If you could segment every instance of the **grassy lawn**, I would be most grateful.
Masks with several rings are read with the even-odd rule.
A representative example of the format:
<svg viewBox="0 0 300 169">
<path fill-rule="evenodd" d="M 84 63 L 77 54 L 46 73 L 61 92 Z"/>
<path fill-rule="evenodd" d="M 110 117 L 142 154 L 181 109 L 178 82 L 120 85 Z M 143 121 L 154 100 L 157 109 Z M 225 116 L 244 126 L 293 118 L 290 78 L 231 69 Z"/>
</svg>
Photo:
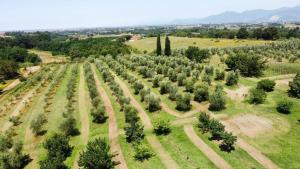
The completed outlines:
<svg viewBox="0 0 300 169">
<path fill-rule="evenodd" d="M 197 135 L 208 145 L 218 154 L 234 168 L 239 169 L 250 169 L 248 168 L 262 169 L 263 167 L 248 154 L 248 153 L 241 149 L 237 147 L 236 148 L 235 150 L 229 153 L 230 152 L 227 152 L 221 151 L 217 143 L 209 140 L 210 135 L 208 134 L 202 134 L 199 130 L 194 127 L 197 132 Z"/>
<path fill-rule="evenodd" d="M 251 40 L 221 39 L 200 38 L 175 37 L 170 37 L 171 43 L 173 49 L 180 48 L 186 48 L 189 46 L 197 46 L 201 48 L 218 47 L 233 47 L 240 46 L 255 45 L 259 45 L 267 43 L 269 43 L 268 41 L 256 40 Z M 151 52 L 155 50 L 156 46 L 156 37 L 153 37 L 149 38 L 144 38 L 144 39 L 132 42 L 127 42 L 127 44 L 141 51 L 145 51 Z M 164 44 L 165 38 L 166 37 L 161 37 L 161 43 Z"/>
<path fill-rule="evenodd" d="M 300 120 L 300 103 L 299 99 L 291 98 L 288 97 L 286 91 L 277 90 L 269 94 L 266 103 L 262 105 L 256 106 L 256 111 L 262 114 L 268 114 L 272 120 L 277 121 L 281 119 L 282 123 L 274 123 L 273 126 L 276 130 L 272 132 L 267 133 L 256 138 L 247 138 L 248 142 L 257 147 L 265 154 L 274 162 L 281 167 L 291 169 L 300 168 L 300 163 L 298 155 L 300 152 L 299 146 L 300 144 L 300 123 L 296 121 Z M 290 115 L 286 115 L 280 114 L 276 111 L 276 103 L 281 100 L 289 100 L 293 102 L 294 106 Z"/>
<path fill-rule="evenodd" d="M 172 128 L 172 132 L 169 135 L 165 136 L 160 136 L 158 137 L 161 143 L 170 154 L 175 161 L 179 164 L 180 168 L 185 169 L 209 168 L 211 169 L 216 168 L 217 168 L 198 148 L 194 146 L 192 142 L 188 139 L 182 127 L 175 127 L 177 128 Z"/>
</svg>

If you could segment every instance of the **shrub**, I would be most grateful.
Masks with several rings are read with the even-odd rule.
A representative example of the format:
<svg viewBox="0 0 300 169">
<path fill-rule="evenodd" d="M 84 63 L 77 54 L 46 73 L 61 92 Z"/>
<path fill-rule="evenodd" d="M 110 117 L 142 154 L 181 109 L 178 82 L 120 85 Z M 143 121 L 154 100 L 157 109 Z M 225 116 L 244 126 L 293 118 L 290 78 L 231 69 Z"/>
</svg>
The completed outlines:
<svg viewBox="0 0 300 169">
<path fill-rule="evenodd" d="M 134 90 L 134 94 L 136 95 L 140 93 L 139 92 L 144 88 L 144 85 L 143 84 L 139 82 L 135 82 L 133 85 Z"/>
<path fill-rule="evenodd" d="M 187 80 L 185 84 L 185 91 L 191 93 L 193 93 L 194 89 L 194 83 L 196 83 L 192 80 Z"/>
<path fill-rule="evenodd" d="M 161 109 L 160 104 L 160 99 L 153 94 L 148 94 L 146 97 L 145 101 L 147 105 L 147 109 L 151 112 L 153 112 L 157 111 Z"/>
<path fill-rule="evenodd" d="M 103 139 L 99 139 L 99 138 L 92 141 L 90 141 L 87 145 L 87 146 L 86 150 L 81 153 L 80 152 L 80 157 L 78 163 L 79 167 L 83 167 L 85 169 L 113 169 L 118 163 L 112 160 L 118 154 L 111 154 L 110 151 L 110 147 L 107 142 Z"/>
<path fill-rule="evenodd" d="M 225 126 L 221 123 L 218 121 L 214 119 L 213 118 L 210 122 L 209 127 L 210 125 L 210 130 L 212 137 L 213 140 L 219 140 L 223 137 L 221 137 L 225 130 Z"/>
<path fill-rule="evenodd" d="M 138 115 L 138 111 L 133 107 L 129 105 L 127 105 L 127 107 L 126 105 L 124 109 L 125 117 L 125 121 L 126 123 L 137 122 L 139 119 Z"/>
<path fill-rule="evenodd" d="M 208 76 L 212 76 L 214 72 L 214 67 L 212 66 L 206 66 L 204 70 L 205 74 L 210 75 Z"/>
<path fill-rule="evenodd" d="M 177 94 L 178 90 L 178 87 L 173 85 L 171 85 L 169 89 L 169 94 L 168 98 L 172 101 L 175 101 L 176 99 Z"/>
<path fill-rule="evenodd" d="M 238 74 L 239 73 L 235 72 L 232 71 L 228 73 L 226 80 L 226 85 L 229 86 L 237 85 L 238 83 L 238 78 L 239 80 Z"/>
<path fill-rule="evenodd" d="M 209 96 L 209 100 L 210 104 L 209 106 L 209 110 L 215 111 L 219 111 L 225 109 L 225 105 L 226 103 L 225 98 L 223 92 L 223 90 L 218 87 L 217 87 L 215 91 L 212 95 Z"/>
<path fill-rule="evenodd" d="M 44 115 L 43 114 L 39 114 L 36 119 L 32 120 L 31 125 L 30 123 L 30 128 L 35 136 L 39 135 L 43 133 L 42 128 L 42 127 L 47 121 Z"/>
<path fill-rule="evenodd" d="M 221 150 L 229 152 L 233 150 L 234 150 L 234 145 L 237 140 L 237 137 L 232 134 L 233 133 L 223 132 L 221 136 L 222 138 L 222 142 L 220 146 Z"/>
<path fill-rule="evenodd" d="M 184 73 L 180 73 L 179 75 L 178 73 L 177 80 L 178 86 L 183 86 L 185 84 L 186 76 Z"/>
<path fill-rule="evenodd" d="M 273 80 L 271 80 L 265 79 L 267 80 L 262 80 L 257 83 L 257 89 L 261 89 L 265 91 L 265 92 L 269 92 L 273 91 L 276 84 Z"/>
<path fill-rule="evenodd" d="M 200 85 L 196 86 L 194 93 L 194 101 L 200 102 L 207 101 L 209 98 L 209 93 L 208 86 L 204 84 L 202 85 Z"/>
<path fill-rule="evenodd" d="M 147 160 L 151 158 L 151 157 L 155 155 L 146 145 L 143 144 L 139 144 L 135 146 L 135 154 L 134 156 L 136 160 L 141 161 Z"/>
<path fill-rule="evenodd" d="M 171 84 L 169 83 L 171 82 L 166 81 L 162 81 L 160 84 L 160 94 L 163 94 L 161 95 L 169 93 L 169 88 Z"/>
<path fill-rule="evenodd" d="M 11 137 L 10 137 L 6 134 L 0 133 L 0 151 L 3 152 L 12 148 L 13 144 L 13 141 Z"/>
<path fill-rule="evenodd" d="M 59 134 L 54 134 L 53 136 L 47 139 L 46 140 L 43 144 L 43 146 L 48 152 L 47 154 L 48 158 L 51 157 L 62 157 L 62 159 L 64 159 L 68 157 L 71 153 L 73 148 L 69 145 L 69 139 L 67 136 Z"/>
<path fill-rule="evenodd" d="M 250 91 L 249 102 L 252 104 L 260 104 L 264 103 L 264 102 L 266 99 L 267 95 L 264 90 L 260 89 L 251 89 Z"/>
<path fill-rule="evenodd" d="M 176 109 L 180 111 L 186 111 L 190 110 L 192 106 L 191 105 L 190 100 L 191 102 L 191 96 L 189 94 L 181 95 L 183 94 L 178 94 L 176 100 Z"/>
<path fill-rule="evenodd" d="M 216 71 L 215 80 L 216 80 L 220 81 L 225 79 L 225 72 L 223 71 L 221 72 L 218 68 Z"/>
<path fill-rule="evenodd" d="M 66 118 L 62 124 L 60 126 L 61 131 L 67 136 L 75 136 L 79 134 L 80 133 L 78 129 L 76 127 L 76 119 L 72 117 L 67 117 L 69 118 Z"/>
<path fill-rule="evenodd" d="M 154 126 L 154 133 L 157 135 L 167 135 L 171 132 L 170 123 L 167 121 L 161 120 L 157 122 L 156 122 Z"/>
<path fill-rule="evenodd" d="M 162 81 L 163 77 L 160 75 L 156 75 L 153 79 L 152 83 L 152 87 L 154 88 L 158 88 L 159 87 L 159 83 Z"/>
<path fill-rule="evenodd" d="M 133 121 L 131 122 L 126 124 L 125 129 L 124 127 L 127 142 L 131 143 L 132 142 L 141 142 L 139 141 L 143 140 L 144 136 L 144 127 L 138 122 Z"/>
<path fill-rule="evenodd" d="M 204 133 L 205 133 L 209 131 L 210 129 L 210 118 L 209 114 L 203 112 L 201 113 L 200 114 L 198 118 L 199 123 L 198 126 L 203 134 Z"/>
<path fill-rule="evenodd" d="M 16 126 L 20 124 L 20 117 L 18 116 L 12 116 L 10 117 L 9 118 L 9 122 L 13 123 L 13 126 Z"/>
<path fill-rule="evenodd" d="M 197 47 L 189 46 L 185 53 L 186 57 L 190 59 L 190 60 L 194 60 L 201 63 L 202 62 L 206 59 L 209 58 L 209 51 L 207 49 L 203 49 L 203 50 Z"/>
<path fill-rule="evenodd" d="M 93 122 L 96 123 L 104 123 L 106 121 L 107 117 L 105 115 L 105 107 L 101 104 L 100 103 L 97 107 L 93 107 L 91 110 L 91 115 L 93 118 Z"/>
<path fill-rule="evenodd" d="M 143 88 L 140 92 L 141 103 L 142 101 L 143 103 L 145 99 L 148 94 L 150 94 L 150 89 Z"/>
<path fill-rule="evenodd" d="M 293 106 L 293 102 L 285 100 L 283 101 L 279 101 L 281 102 L 277 103 L 277 107 L 276 108 L 279 113 L 288 114 L 290 114 L 290 110 Z"/>
<path fill-rule="evenodd" d="M 202 82 L 207 83 L 209 85 L 211 85 L 211 77 L 207 74 L 205 73 L 202 78 Z"/>
<path fill-rule="evenodd" d="M 298 74 L 294 77 L 293 81 L 289 83 L 289 85 L 290 89 L 288 91 L 289 95 L 293 97 L 295 97 L 299 99 L 300 97 L 300 73 L 296 73 Z"/>
</svg>

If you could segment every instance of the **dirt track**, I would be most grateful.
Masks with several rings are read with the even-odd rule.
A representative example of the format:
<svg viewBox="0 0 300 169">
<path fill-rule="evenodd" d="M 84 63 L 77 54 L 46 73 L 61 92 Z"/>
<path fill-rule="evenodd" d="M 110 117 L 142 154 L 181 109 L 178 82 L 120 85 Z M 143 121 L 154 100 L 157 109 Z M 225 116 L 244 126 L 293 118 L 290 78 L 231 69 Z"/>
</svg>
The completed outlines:
<svg viewBox="0 0 300 169">
<path fill-rule="evenodd" d="M 85 79 L 82 65 L 80 68 L 80 74 L 79 89 L 78 98 L 79 110 L 81 126 L 80 133 L 80 138 L 83 144 L 86 145 L 87 145 L 89 136 L 89 127 L 90 129 L 89 122 L 89 118 L 88 113 L 90 112 L 86 109 L 88 108 L 87 104 L 88 96 L 86 91 L 85 90 Z M 74 162 L 73 169 L 78 169 L 79 167 L 77 162 L 79 158 L 79 154 L 77 154 Z"/>
<path fill-rule="evenodd" d="M 194 130 L 192 125 L 185 125 L 184 128 L 184 130 L 186 134 L 196 147 L 205 154 L 207 158 L 214 163 L 218 168 L 223 169 L 228 169 L 233 168 L 221 157 L 212 149 L 204 142 L 202 140 L 200 137 L 198 137 Z"/>
<path fill-rule="evenodd" d="M 153 149 L 161 160 L 164 165 L 169 169 L 178 169 L 180 168 L 176 162 L 174 161 L 170 155 L 164 148 L 159 141 L 156 136 L 152 135 L 147 135 L 146 138 Z M 125 95 L 131 99 L 131 104 L 137 109 L 139 113 L 138 113 L 145 127 L 145 129 L 153 129 L 151 121 L 149 117 L 142 107 L 130 92 L 130 91 L 125 83 L 116 76 L 115 77 L 115 81 L 119 84 L 123 91 Z"/>
<path fill-rule="evenodd" d="M 113 153 L 116 152 L 119 154 L 115 157 L 116 162 L 117 161 L 121 163 L 115 167 L 121 169 L 126 169 L 128 168 L 119 143 L 118 142 L 118 131 L 117 122 L 113 108 L 110 100 L 109 97 L 106 92 L 101 85 L 96 73 L 96 69 L 94 65 L 92 65 L 92 69 L 94 74 L 95 81 L 97 88 L 98 91 L 102 99 L 107 113 L 109 117 L 108 119 L 109 121 L 109 139 L 111 143 L 110 146 L 111 146 L 111 150 Z"/>
</svg>

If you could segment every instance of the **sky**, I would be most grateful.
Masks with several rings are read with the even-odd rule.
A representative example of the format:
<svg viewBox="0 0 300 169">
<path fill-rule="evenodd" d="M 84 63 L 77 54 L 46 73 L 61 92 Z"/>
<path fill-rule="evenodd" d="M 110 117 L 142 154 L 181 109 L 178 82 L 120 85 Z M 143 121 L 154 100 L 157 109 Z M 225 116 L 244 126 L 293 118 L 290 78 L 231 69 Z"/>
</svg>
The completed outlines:
<svg viewBox="0 0 300 169">
<path fill-rule="evenodd" d="M 259 9 L 274 9 L 282 7 L 290 7 L 300 5 L 300 0 L 0 0 L 0 31 L 23 30 L 50 29 L 77 28 L 100 27 L 107 27 L 126 26 L 162 23 L 177 19 L 192 18 L 202 18 L 211 15 L 227 11 L 234 11 L 241 12 L 246 10 Z"/>
</svg>

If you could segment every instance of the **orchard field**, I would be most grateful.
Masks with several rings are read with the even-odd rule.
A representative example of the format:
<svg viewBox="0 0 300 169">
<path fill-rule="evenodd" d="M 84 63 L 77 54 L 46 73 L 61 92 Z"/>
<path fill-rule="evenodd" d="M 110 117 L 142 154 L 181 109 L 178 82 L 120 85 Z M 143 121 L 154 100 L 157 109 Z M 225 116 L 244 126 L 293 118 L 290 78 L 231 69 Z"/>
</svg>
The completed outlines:
<svg viewBox="0 0 300 169">
<path fill-rule="evenodd" d="M 0 166 L 4 168 L 10 165 L 19 168 L 33 169 L 38 168 L 98 168 L 91 165 L 97 164 L 103 168 L 138 169 L 199 169 L 228 168 L 241 169 L 259 168 L 274 169 L 295 169 L 300 168 L 299 154 L 300 136 L 300 55 L 299 39 L 275 43 L 252 40 L 224 40 L 181 38 L 170 37 L 173 48 L 185 48 L 189 46 L 210 47 L 202 58 L 196 58 L 192 52 L 186 57 L 177 51 L 171 56 L 155 56 L 144 54 L 132 54 L 116 56 L 93 56 L 77 59 L 65 58 L 61 60 L 61 56 L 52 56 L 48 51 L 29 50 L 42 58 L 41 68 L 24 79 L 15 87 L 2 93 L 0 97 L 0 149 L 4 155 L 0 159 L 14 159 Z M 149 38 L 134 42 L 127 42 L 141 51 L 145 50 L 152 52 L 155 48 L 155 39 Z M 200 48 L 189 48 L 195 52 Z"/>
</svg>

